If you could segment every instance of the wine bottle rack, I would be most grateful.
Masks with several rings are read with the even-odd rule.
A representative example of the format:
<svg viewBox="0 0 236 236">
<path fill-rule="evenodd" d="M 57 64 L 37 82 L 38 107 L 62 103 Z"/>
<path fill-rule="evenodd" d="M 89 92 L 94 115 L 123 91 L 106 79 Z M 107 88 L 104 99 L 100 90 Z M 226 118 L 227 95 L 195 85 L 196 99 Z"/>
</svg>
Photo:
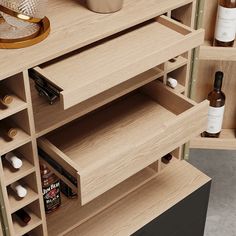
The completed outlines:
<svg viewBox="0 0 236 236">
<path fill-rule="evenodd" d="M 192 134 L 200 133 L 206 116 L 205 112 L 207 106 L 205 102 L 198 104 L 187 98 L 190 82 L 189 72 L 191 65 L 191 49 L 202 42 L 203 30 L 194 30 L 194 16 L 196 8 L 196 1 L 176 0 L 152 0 L 148 5 L 146 0 L 125 0 L 124 8 L 119 12 L 109 17 L 91 12 L 75 1 L 56 0 L 49 3 L 49 9 L 57 9 L 57 11 L 51 11 L 49 17 L 52 24 L 52 33 L 46 41 L 35 46 L 10 52 L 1 51 L 0 60 L 7 60 L 6 64 L 0 72 L 0 82 L 11 94 L 14 102 L 8 106 L 0 109 L 0 122 L 12 120 L 17 126 L 18 134 L 15 139 L 8 142 L 0 139 L 0 177 L 5 229 L 7 236 L 21 236 L 25 234 L 36 236 L 83 235 L 84 225 L 89 235 L 96 235 L 93 230 L 108 236 L 112 235 L 107 226 L 106 214 L 115 218 L 112 224 L 122 236 L 129 235 L 164 212 L 209 181 L 209 178 L 182 160 L 185 150 L 184 146 L 178 147 L 187 142 Z M 89 116 L 96 113 L 97 120 L 96 127 L 101 128 L 103 141 L 100 146 L 103 154 L 100 158 L 88 151 L 88 160 L 93 159 L 83 170 L 86 181 L 97 173 L 95 167 L 100 166 L 98 173 L 115 173 L 106 169 L 104 163 L 119 171 L 125 169 L 126 173 L 115 184 L 107 186 L 92 199 L 86 198 L 87 204 L 82 205 L 78 190 L 81 186 L 73 186 L 78 193 L 78 197 L 72 200 L 67 198 L 62 194 L 62 204 L 59 209 L 51 214 L 45 215 L 39 166 L 39 160 L 43 163 L 68 185 L 72 185 L 65 175 L 65 171 L 72 177 L 79 175 L 82 168 L 76 169 L 79 164 L 84 165 L 83 157 L 77 165 L 64 148 L 64 144 L 56 146 L 42 141 L 62 128 L 68 130 L 71 121 L 77 123 L 84 119 L 87 127 L 90 123 Z M 66 69 L 60 73 L 61 79 L 55 76 L 55 83 L 50 84 L 56 87 L 60 93 L 58 100 L 55 104 L 49 105 L 47 100 L 39 95 L 34 82 L 29 75 L 29 69 L 41 71 L 49 81 L 64 65 Z M 114 122 L 112 115 L 110 119 L 99 122 L 100 114 L 105 117 L 104 110 L 124 100 L 131 97 L 122 117 Z M 76 74 L 81 72 L 78 62 L 85 62 L 85 68 L 74 87 L 70 87 L 66 93 L 57 83 L 65 81 L 65 85 L 70 84 L 67 80 L 69 71 Z M 10 151 L 15 153 L 23 162 L 22 168 L 15 170 L 2 156 Z M 17 181 L 27 188 L 28 194 L 22 199 L 16 198 L 9 185 Z M 74 89 L 79 89 L 81 82 L 86 83 L 83 77 L 91 79 L 88 90 L 81 88 L 81 92 L 91 91 L 91 96 L 86 99 L 79 97 L 77 93 L 73 93 Z M 30 214 L 32 220 L 26 225 L 22 225 L 14 213 L 22 208 Z M 43 142 L 46 153 L 59 165 L 51 165 L 37 153 Z M 126 143 L 130 130 L 135 138 L 137 145 L 132 143 L 132 150 L 128 150 Z M 174 89 L 168 87 L 166 79 L 170 76 L 177 80 L 179 85 Z M 90 140 L 88 145 L 95 145 L 98 141 L 88 130 L 83 134 Z M 110 154 L 116 149 L 121 139 L 125 144 L 120 146 L 120 159 Z M 169 163 L 165 164 L 161 161 L 161 156 L 170 152 L 173 157 Z M 74 147 L 81 143 L 71 143 L 74 139 L 70 137 L 66 146 Z M 137 95 L 141 102 L 137 105 L 132 99 L 132 95 Z M 126 223 L 132 226 L 127 229 L 119 219 L 127 218 Z M 83 143 L 77 150 L 78 155 L 84 150 Z M 122 45 L 118 55 L 113 48 Z M 12 68 L 11 58 L 19 62 Z M 148 134 L 148 129 L 156 129 L 154 134 Z M 98 218 L 103 219 L 104 224 L 97 224 Z M 90 222 L 95 225 L 95 229 L 89 229 Z M 129 208 L 135 201 L 138 207 Z M 111 155 L 116 163 L 109 163 Z M 194 111 L 198 113 L 199 119 L 193 116 Z M 165 34 L 166 42 L 159 36 Z M 139 220 L 134 224 L 131 222 L 134 218 Z M 188 121 L 193 122 L 193 127 L 188 125 Z M 142 142 L 145 136 L 151 139 Z M 109 139 L 113 148 L 107 145 Z M 61 17 L 65 13 L 71 17 Z M 106 65 L 98 65 L 104 60 Z M 183 129 L 184 121 L 188 127 Z M 150 207 L 155 214 L 149 213 Z M 65 41 L 65 32 L 69 33 Z M 124 158 L 129 160 L 126 166 Z M 142 196 L 142 190 L 148 201 Z M 168 183 L 169 178 L 174 185 Z M 85 55 L 82 61 L 80 55 Z M 86 76 L 89 71 L 92 76 Z M 182 130 L 187 130 L 184 136 Z M 59 62 L 62 67 L 57 68 Z M 110 130 L 110 137 L 106 137 Z M 134 209 L 136 216 L 132 216 Z M 67 29 L 70 24 L 70 33 Z M 124 212 L 118 210 L 124 208 Z M 51 70 L 55 72 L 50 75 Z"/>
<path fill-rule="evenodd" d="M 0 122 L 9 126 L 17 130 L 16 136 L 11 139 L 0 138 L 0 155 L 1 159 L 0 162 L 1 190 L 3 195 L 4 211 L 4 223 L 8 226 L 4 228 L 7 235 L 22 235 L 32 230 L 37 227 L 41 227 L 45 233 L 46 229 L 45 222 L 43 222 L 44 214 L 40 183 L 41 183 L 37 159 L 36 141 L 32 136 L 34 132 L 34 128 L 31 104 L 31 97 L 29 93 L 29 81 L 26 73 L 21 73 L 5 79 L 0 84 L 0 89 L 3 85 L 13 98 L 13 102 L 8 106 L 0 109 Z M 14 213 L 22 208 L 26 209 L 32 218 L 29 224 L 25 225 L 21 225 Z M 23 198 L 18 198 L 9 185 L 17 181 L 27 189 L 27 195 Z M 22 161 L 22 165 L 19 169 L 15 169 L 5 158 L 4 155 L 12 151 Z M 16 80 L 17 82 L 17 86 L 15 86 Z"/>
</svg>

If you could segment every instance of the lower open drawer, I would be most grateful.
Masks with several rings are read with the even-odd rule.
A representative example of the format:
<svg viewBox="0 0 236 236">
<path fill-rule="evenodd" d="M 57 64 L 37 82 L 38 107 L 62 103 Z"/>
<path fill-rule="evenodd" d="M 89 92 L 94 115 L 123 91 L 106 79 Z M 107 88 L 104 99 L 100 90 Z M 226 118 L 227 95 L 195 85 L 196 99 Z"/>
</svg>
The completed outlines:
<svg viewBox="0 0 236 236">
<path fill-rule="evenodd" d="M 63 199 L 60 209 L 54 213 L 47 216 L 48 232 L 49 236 L 63 236 L 61 235 L 76 236 L 78 235 L 83 236 L 128 236 L 132 234 L 154 219 L 157 218 L 174 206 L 204 186 L 210 183 L 210 178 L 186 162 L 184 161 L 177 161 L 163 170 L 159 175 L 154 176 L 146 183 L 132 192 L 128 192 L 130 188 L 143 178 L 137 175 L 135 179 L 131 178 L 86 205 L 81 207 L 73 200 Z M 205 213 L 206 212 L 208 196 L 205 196 L 205 200 L 199 203 L 199 212 L 202 208 Z"/>
<path fill-rule="evenodd" d="M 166 154 L 185 143 L 206 129 L 208 102 L 204 102 L 197 104 L 180 94 L 176 94 L 160 82 L 155 81 L 101 109 L 77 120 L 66 126 L 40 139 L 38 144 L 41 150 L 49 156 L 64 169 L 65 176 L 61 176 L 78 194 L 82 205 L 87 203 L 159 159 Z"/>
</svg>

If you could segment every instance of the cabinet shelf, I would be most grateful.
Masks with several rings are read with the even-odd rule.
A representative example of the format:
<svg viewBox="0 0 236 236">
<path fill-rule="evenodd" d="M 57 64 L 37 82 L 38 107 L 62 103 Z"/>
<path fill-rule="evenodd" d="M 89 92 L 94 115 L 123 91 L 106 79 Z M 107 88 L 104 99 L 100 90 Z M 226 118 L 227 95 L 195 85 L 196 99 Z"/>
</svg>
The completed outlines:
<svg viewBox="0 0 236 236">
<path fill-rule="evenodd" d="M 9 202 L 11 210 L 11 213 L 13 213 L 22 208 L 33 202 L 38 199 L 38 194 L 34 192 L 31 188 L 25 185 L 24 186 L 27 190 L 27 195 L 23 198 L 22 199 L 18 198 L 14 192 L 14 191 L 9 188 L 8 189 L 8 194 Z"/>
<path fill-rule="evenodd" d="M 181 160 L 179 159 L 177 159 L 177 158 L 173 156 L 170 162 L 168 163 L 167 164 L 161 161 L 161 170 L 165 169 L 166 167 L 170 166 L 179 161 Z"/>
<path fill-rule="evenodd" d="M 27 212 L 30 216 L 31 217 L 31 221 L 26 225 L 22 225 L 19 220 L 14 214 L 12 217 L 14 230 L 15 232 L 14 236 L 21 236 L 25 234 L 35 228 L 39 226 L 42 222 L 42 221 L 34 212 L 27 208 Z"/>
<path fill-rule="evenodd" d="M 24 131 L 20 128 L 17 128 L 18 133 L 17 134 L 15 138 L 9 141 L 6 140 L 0 136 L 0 148 L 1 146 L 0 152 L 0 156 L 9 152 L 29 142 L 30 142 L 31 139 L 29 135 Z M 1 133 L 1 129 L 0 131 Z"/>
<path fill-rule="evenodd" d="M 210 178 L 204 175 L 199 171 L 184 161 L 180 161 L 166 168 L 158 176 L 158 178 L 154 178 L 141 187 L 136 190 L 96 215 L 81 224 L 78 223 L 77 228 L 73 229 L 73 226 L 66 231 L 62 230 L 64 222 L 62 220 L 66 218 L 65 211 L 69 218 L 74 211 L 78 212 L 76 208 L 70 211 L 66 208 L 63 212 L 59 212 L 63 209 L 56 211 L 58 222 L 55 217 L 53 221 L 58 223 L 54 225 L 51 220 L 47 220 L 49 232 L 49 236 L 74 235 L 89 236 L 100 235 L 112 235 L 115 231 L 117 235 L 130 235 L 166 211 L 203 185 L 210 181 Z"/>
<path fill-rule="evenodd" d="M 12 98 L 13 96 L 13 101 L 10 105 L 6 106 L 5 106 L 1 104 L 0 105 L 0 120 L 1 120 L 16 113 L 21 111 L 27 108 L 27 103 L 20 99 L 18 96 L 11 94 Z"/>
<path fill-rule="evenodd" d="M 223 129 L 221 133 L 219 138 L 206 138 L 198 136 L 190 142 L 190 147 L 193 148 L 209 149 L 230 150 L 236 150 L 236 130 L 234 129 Z"/>
<path fill-rule="evenodd" d="M 236 61 L 236 47 L 216 47 L 212 46 L 212 42 L 210 41 L 205 41 L 203 46 L 200 47 L 199 59 L 202 60 L 207 60 L 232 61 Z"/>
<path fill-rule="evenodd" d="M 8 185 L 30 174 L 34 172 L 35 171 L 35 167 L 27 160 L 25 158 L 21 158 L 22 162 L 22 167 L 18 170 L 14 169 L 4 158 L 2 158 L 3 166 L 3 170 L 4 174 L 5 184 Z"/>
<path fill-rule="evenodd" d="M 188 61 L 188 59 L 183 57 L 184 56 L 178 56 L 178 57 L 173 59 L 175 60 L 174 62 L 168 61 L 166 63 L 166 73 L 169 73 L 185 65 L 187 65 Z"/>
</svg>

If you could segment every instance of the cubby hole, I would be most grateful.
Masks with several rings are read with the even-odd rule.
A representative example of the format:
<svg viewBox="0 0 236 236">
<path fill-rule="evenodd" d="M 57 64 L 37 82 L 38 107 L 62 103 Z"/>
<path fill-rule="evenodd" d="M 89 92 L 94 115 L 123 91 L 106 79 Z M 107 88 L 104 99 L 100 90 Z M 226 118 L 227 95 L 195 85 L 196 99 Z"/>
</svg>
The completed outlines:
<svg viewBox="0 0 236 236">
<path fill-rule="evenodd" d="M 172 71 L 171 72 L 167 74 L 167 80 L 168 78 L 172 78 L 176 80 L 177 80 L 178 84 L 174 89 L 175 91 L 179 93 L 183 93 L 185 92 L 186 84 L 187 80 L 186 82 L 187 69 L 187 65 L 184 65 L 177 69 Z"/>
<path fill-rule="evenodd" d="M 28 236 L 43 236 L 44 235 L 43 232 L 43 228 L 41 224 L 40 226 L 39 226 L 27 233 Z"/>
<path fill-rule="evenodd" d="M 13 213 L 25 206 L 38 199 L 37 186 L 36 176 L 35 173 L 33 173 L 17 181 L 21 186 L 27 190 L 27 192 L 26 196 L 22 198 L 18 196 L 16 192 L 11 188 L 11 185 L 8 185 L 7 188 L 9 203 L 10 203 L 11 213 Z M 13 184 L 16 183 L 15 181 Z"/>
<path fill-rule="evenodd" d="M 27 107 L 25 89 L 24 85 L 24 81 L 22 73 L 15 75 L 6 79 L 1 81 L 0 84 L 0 97 L 3 97 L 1 98 L 0 99 L 0 120 L 1 120 L 11 115 L 23 110 Z M 6 102 L 2 101 L 5 97 Z"/>
<path fill-rule="evenodd" d="M 162 171 L 162 170 L 176 162 L 181 160 L 182 158 L 182 147 L 180 147 L 174 150 L 170 153 L 163 157 L 160 161 L 160 171 Z M 171 160 L 168 161 L 168 158 L 170 158 L 171 156 Z M 165 158 L 166 156 L 167 158 Z"/>
<path fill-rule="evenodd" d="M 39 200 L 37 200 L 22 208 L 28 215 L 29 215 L 31 219 L 28 223 L 24 223 L 16 214 L 16 212 L 12 214 L 12 218 L 14 230 L 14 236 L 21 236 L 29 232 L 37 227 L 42 224 L 42 220 L 41 217 Z"/>
<path fill-rule="evenodd" d="M 190 3 L 175 9 L 171 11 L 171 18 L 181 23 L 190 27 L 191 27 L 192 21 L 192 17 L 191 17 L 193 9 L 193 3 Z"/>
<path fill-rule="evenodd" d="M 183 66 L 187 65 L 188 61 L 187 56 L 186 54 L 183 54 L 178 56 L 174 58 L 173 58 L 166 62 L 166 73 L 169 73 Z"/>
<path fill-rule="evenodd" d="M 19 169 L 15 169 L 5 158 L 5 155 L 1 157 L 3 168 L 4 177 L 6 185 L 8 185 L 30 174 L 34 172 L 35 168 L 34 167 L 33 152 L 32 147 L 32 143 L 28 143 L 12 151 L 12 153 L 22 161 L 22 165 Z"/>
<path fill-rule="evenodd" d="M 1 147 L 0 151 L 0 155 L 6 154 L 8 152 L 25 144 L 30 141 L 30 130 L 29 119 L 27 110 L 23 110 L 23 111 L 17 113 L 0 121 L 0 147 Z"/>
</svg>

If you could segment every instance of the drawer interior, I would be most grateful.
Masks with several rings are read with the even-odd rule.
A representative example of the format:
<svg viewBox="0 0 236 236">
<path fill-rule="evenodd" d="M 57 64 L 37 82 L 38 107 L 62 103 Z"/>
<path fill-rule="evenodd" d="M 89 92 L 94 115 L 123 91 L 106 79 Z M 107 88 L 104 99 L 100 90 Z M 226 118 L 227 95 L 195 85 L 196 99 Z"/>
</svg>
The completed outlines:
<svg viewBox="0 0 236 236">
<path fill-rule="evenodd" d="M 202 30 L 196 31 L 173 20 L 165 16 L 161 16 L 157 18 L 137 26 L 99 42 L 97 42 L 89 47 L 83 48 L 34 68 L 35 72 L 57 88 L 60 93 L 60 100 L 64 109 L 67 109 L 103 92 L 119 84 L 164 62 L 193 48 L 198 46 L 202 43 L 204 34 Z"/>
<path fill-rule="evenodd" d="M 129 94 L 97 111 L 91 113 L 47 135 L 39 140 L 39 147 L 47 153 L 77 180 L 78 192 L 81 198 L 81 203 L 85 204 L 154 162 L 174 149 L 185 143 L 204 130 L 207 117 L 208 102 L 204 102 L 198 105 L 180 94 L 175 94 L 172 90 L 165 87 L 161 82 L 155 81 L 145 86 L 141 89 Z"/>
</svg>

